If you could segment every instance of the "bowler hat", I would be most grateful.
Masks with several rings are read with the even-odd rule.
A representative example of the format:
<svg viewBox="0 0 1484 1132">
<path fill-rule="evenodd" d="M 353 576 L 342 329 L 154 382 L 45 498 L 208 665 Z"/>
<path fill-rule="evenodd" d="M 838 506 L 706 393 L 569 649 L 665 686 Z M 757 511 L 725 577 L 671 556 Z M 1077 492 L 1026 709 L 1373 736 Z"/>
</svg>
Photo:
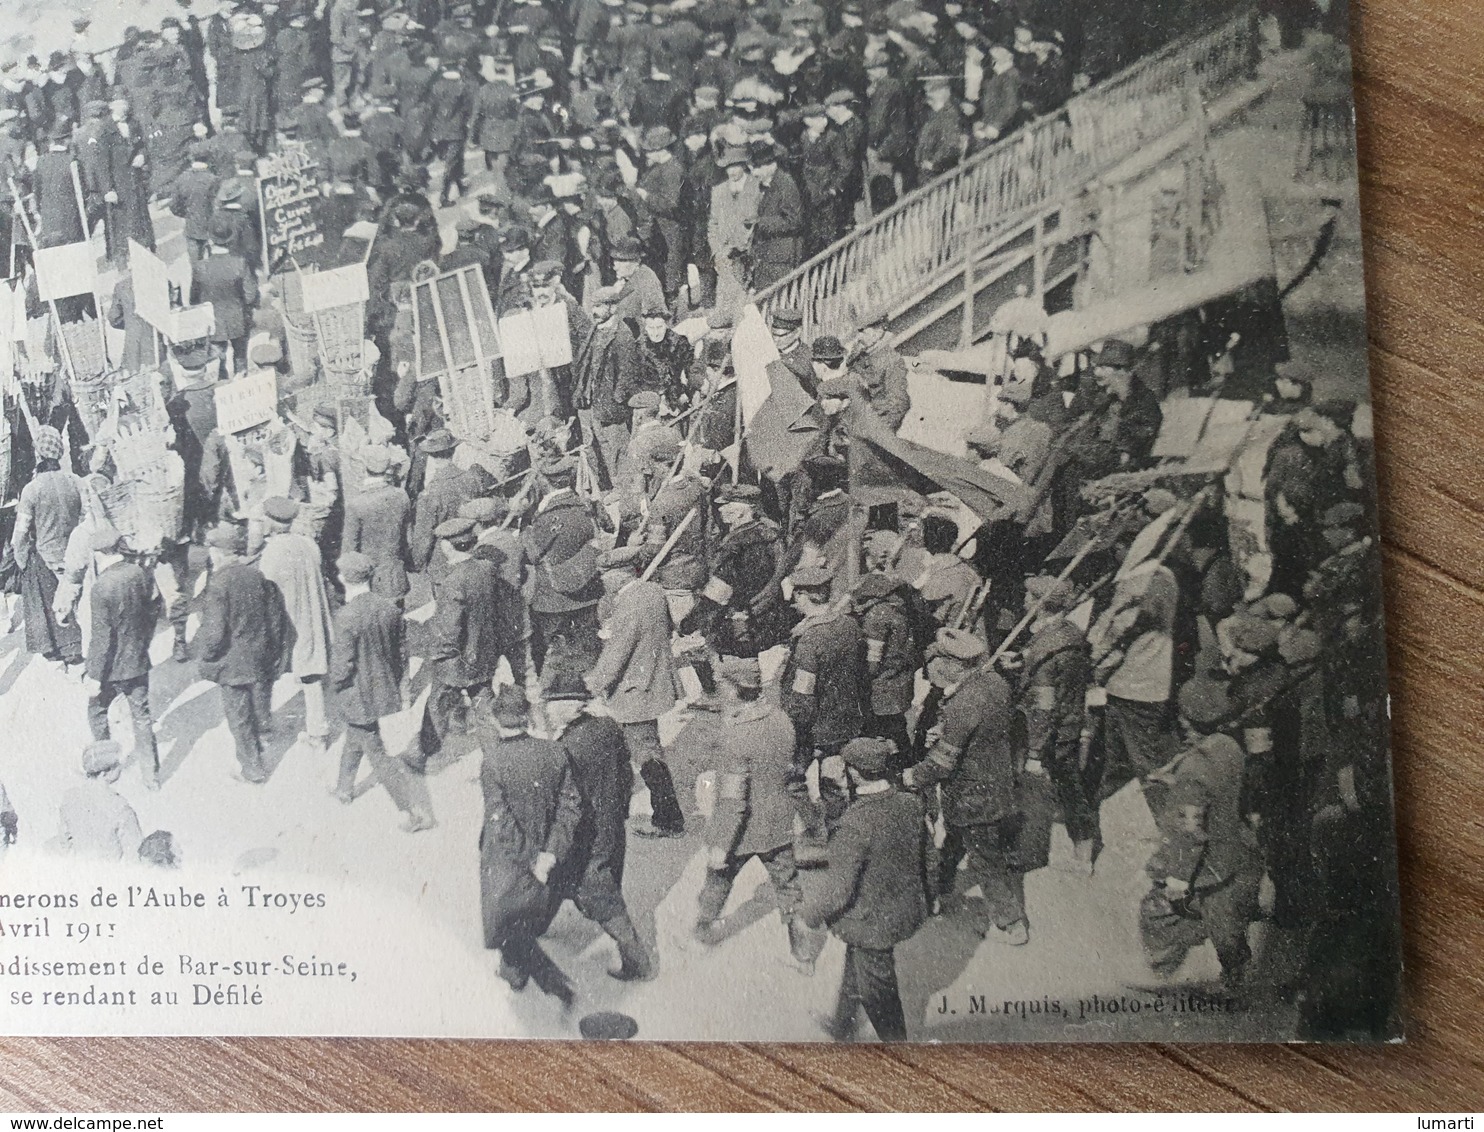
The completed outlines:
<svg viewBox="0 0 1484 1132">
<path fill-rule="evenodd" d="M 455 516 L 438 524 L 433 533 L 436 538 L 457 543 L 473 536 L 475 532 L 475 520 L 465 516 Z"/>
<path fill-rule="evenodd" d="M 812 345 L 812 358 L 816 361 L 835 363 L 843 361 L 846 355 L 843 345 L 837 337 L 829 335 L 825 335 L 816 339 Z"/>
<path fill-rule="evenodd" d="M 421 451 L 427 455 L 434 456 L 443 456 L 452 452 L 456 445 L 453 436 L 447 429 L 440 428 L 432 431 L 423 437 L 419 444 Z"/>
</svg>

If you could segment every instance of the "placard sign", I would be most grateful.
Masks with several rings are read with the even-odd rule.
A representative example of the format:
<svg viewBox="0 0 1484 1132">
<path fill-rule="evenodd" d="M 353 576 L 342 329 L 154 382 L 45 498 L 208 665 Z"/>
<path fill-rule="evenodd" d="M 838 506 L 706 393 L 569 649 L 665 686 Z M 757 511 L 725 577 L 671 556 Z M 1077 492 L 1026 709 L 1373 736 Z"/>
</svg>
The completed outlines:
<svg viewBox="0 0 1484 1132">
<path fill-rule="evenodd" d="M 321 172 L 304 143 L 289 142 L 282 151 L 258 160 L 258 183 L 267 263 L 270 274 L 286 270 L 292 260 L 302 266 L 317 263 L 325 241 L 321 212 L 324 200 L 320 190 Z"/>
<path fill-rule="evenodd" d="M 93 293 L 96 289 L 96 257 L 91 242 L 83 241 L 49 248 L 37 248 L 34 254 L 34 264 L 37 274 L 38 294 L 42 302 Z"/>
<path fill-rule="evenodd" d="M 270 370 L 262 370 L 215 387 L 214 392 L 218 426 L 223 433 L 238 433 L 265 424 L 277 416 L 276 372 Z"/>
<path fill-rule="evenodd" d="M 544 368 L 549 369 L 571 364 L 572 356 L 568 313 L 565 304 L 561 302 L 511 314 L 499 320 L 499 333 L 507 376 L 520 376 Z"/>
<path fill-rule="evenodd" d="M 365 263 L 355 262 L 341 267 L 301 273 L 300 278 L 303 308 L 306 313 L 313 313 L 369 300 L 369 285 Z"/>
<path fill-rule="evenodd" d="M 147 248 L 131 239 L 129 243 L 129 264 L 136 312 L 142 320 L 161 332 L 169 332 L 172 321 L 169 271 L 164 261 Z"/>
</svg>

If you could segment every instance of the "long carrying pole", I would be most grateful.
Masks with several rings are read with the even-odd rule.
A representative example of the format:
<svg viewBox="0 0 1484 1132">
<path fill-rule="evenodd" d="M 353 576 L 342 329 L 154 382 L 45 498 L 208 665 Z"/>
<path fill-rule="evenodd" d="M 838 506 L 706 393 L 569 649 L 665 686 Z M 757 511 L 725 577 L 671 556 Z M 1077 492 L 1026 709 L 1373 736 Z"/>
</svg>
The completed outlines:
<svg viewBox="0 0 1484 1132">
<path fill-rule="evenodd" d="M 66 337 L 62 330 L 62 326 L 55 300 L 49 298 L 47 301 L 60 344 L 60 350 L 69 381 L 76 382 L 76 375 Z M 8 178 L 9 185 L 34 255 L 39 248 L 37 237 L 13 176 Z"/>
<path fill-rule="evenodd" d="M 92 251 L 92 235 L 86 210 L 77 160 L 72 160 L 69 167 L 84 240 Z M 106 371 L 109 364 L 107 342 L 103 312 L 103 304 L 101 295 L 97 288 L 98 280 L 95 261 L 93 276 L 93 295 L 95 303 L 96 322 L 100 345 L 102 362 Z"/>
</svg>

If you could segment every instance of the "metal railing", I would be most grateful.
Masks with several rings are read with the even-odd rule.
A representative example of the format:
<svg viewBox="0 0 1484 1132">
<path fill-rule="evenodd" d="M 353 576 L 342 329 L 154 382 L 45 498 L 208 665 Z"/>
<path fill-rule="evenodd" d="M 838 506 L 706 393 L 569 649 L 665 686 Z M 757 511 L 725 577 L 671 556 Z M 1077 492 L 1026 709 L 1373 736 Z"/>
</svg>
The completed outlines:
<svg viewBox="0 0 1484 1132">
<path fill-rule="evenodd" d="M 961 265 L 971 249 L 1014 227 L 1030 213 L 1072 196 L 1085 185 L 1155 141 L 1176 132 L 1191 119 L 1193 91 L 1209 102 L 1253 74 L 1257 57 L 1256 14 L 1246 11 L 1212 29 L 1173 43 L 1069 101 L 1062 109 L 1036 120 L 910 194 L 754 297 L 761 309 L 795 306 L 803 313 L 806 332 L 848 333 L 914 302 Z"/>
</svg>

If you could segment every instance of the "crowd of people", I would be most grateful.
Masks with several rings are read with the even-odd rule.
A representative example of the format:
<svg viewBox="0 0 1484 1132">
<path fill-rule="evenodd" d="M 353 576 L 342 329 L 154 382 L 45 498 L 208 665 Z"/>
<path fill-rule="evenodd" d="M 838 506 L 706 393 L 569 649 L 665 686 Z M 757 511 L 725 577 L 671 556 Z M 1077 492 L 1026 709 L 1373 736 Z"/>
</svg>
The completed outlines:
<svg viewBox="0 0 1484 1132">
<path fill-rule="evenodd" d="M 130 239 L 155 247 L 152 197 L 181 218 L 192 264 L 191 301 L 213 303 L 210 335 L 171 344 L 158 365 L 123 278 L 113 298 L 127 371 L 156 371 L 185 485 L 181 525 L 145 546 L 109 512 L 119 438 L 82 429 L 61 376 L 10 397 L 17 501 L 3 576 L 19 598 L 28 650 L 82 677 L 93 738 L 65 843 L 117 857 L 136 851 L 140 829 L 113 789 L 124 749 L 110 734 L 110 705 L 127 699 L 143 783 L 168 790 L 151 719 L 149 647 L 162 620 L 173 632 L 172 660 L 217 685 L 244 783 L 271 778 L 272 687 L 287 676 L 303 694 L 304 746 L 327 752 L 343 732 L 335 795 L 353 805 L 363 761 L 387 788 L 480 749 L 485 816 L 477 846 L 485 947 L 499 951 L 501 977 L 572 1002 L 576 992 L 539 942 L 566 899 L 614 940 L 619 981 L 653 977 L 658 961 L 624 901 L 628 838 L 699 838 L 708 865 L 693 932 L 703 946 L 726 939 L 730 886 L 753 856 L 767 868 L 796 966 L 810 973 L 830 931 L 847 945 L 844 984 L 826 1032 L 849 1040 L 863 1011 L 881 1040 L 908 1037 L 892 952 L 934 916 L 961 916 L 1009 948 L 1034 942 L 1024 874 L 1047 865 L 1053 814 L 1073 846 L 1060 867 L 1088 877 L 1105 848 L 1101 803 L 1135 780 L 1161 833 L 1139 919 L 1150 967 L 1168 976 L 1209 940 L 1233 994 L 1248 989 L 1252 923 L 1290 933 L 1302 958 L 1287 976 L 1307 1033 L 1379 1031 L 1389 953 L 1375 939 L 1393 919 L 1379 846 L 1391 839 L 1384 685 L 1365 406 L 1322 399 L 1280 357 L 1223 335 L 1174 366 L 1140 333 L 1059 359 L 1035 333 L 1018 336 L 993 418 L 970 431 L 965 474 L 999 484 L 1003 505 L 971 515 L 960 499 L 881 479 L 880 438 L 894 439 L 911 405 L 906 365 L 884 324 L 805 333 L 801 310 L 770 309 L 772 387 L 798 390 L 795 460 L 763 464 L 742 421 L 732 337 L 741 305 L 877 208 L 1192 22 L 1186 5 L 1150 3 L 1147 22 L 1097 4 L 613 3 L 371 6 L 243 3 L 127 40 L 111 78 L 6 81 L 16 174 L 42 248 L 103 224 L 111 257 Z M 298 142 L 317 155 L 332 242 L 370 219 L 367 411 L 352 422 L 322 374 L 296 372 L 256 209 L 256 158 Z M 497 314 L 563 304 L 572 360 L 516 378 L 493 371 L 497 406 L 525 441 L 496 463 L 477 437 L 459 436 L 441 385 L 420 372 L 413 282 L 428 261 L 432 276 L 477 266 Z M 1175 389 L 1252 401 L 1252 420 L 1283 418 L 1264 463 L 1261 534 L 1239 534 L 1220 474 L 1183 475 L 1153 455 Z M 269 371 L 289 396 L 252 441 L 289 459 L 245 464 L 217 416 L 219 382 Z M 692 727 L 706 738 L 707 789 L 676 783 L 670 763 Z M 381 724 L 424 697 L 416 740 L 390 759 Z M 449 249 L 437 210 L 470 192 Z M 179 82 L 178 97 L 146 104 L 132 83 Z M 407 801 L 409 833 L 437 823 L 427 802 Z M 192 121 L 177 150 L 165 117 L 185 106 Z M 150 835 L 149 859 L 174 858 L 168 835 Z M 468 174 L 464 152 L 483 150 L 488 169 Z M 636 774 L 649 804 L 631 821 Z M 691 720 L 668 744 L 661 721 Z"/>
</svg>

